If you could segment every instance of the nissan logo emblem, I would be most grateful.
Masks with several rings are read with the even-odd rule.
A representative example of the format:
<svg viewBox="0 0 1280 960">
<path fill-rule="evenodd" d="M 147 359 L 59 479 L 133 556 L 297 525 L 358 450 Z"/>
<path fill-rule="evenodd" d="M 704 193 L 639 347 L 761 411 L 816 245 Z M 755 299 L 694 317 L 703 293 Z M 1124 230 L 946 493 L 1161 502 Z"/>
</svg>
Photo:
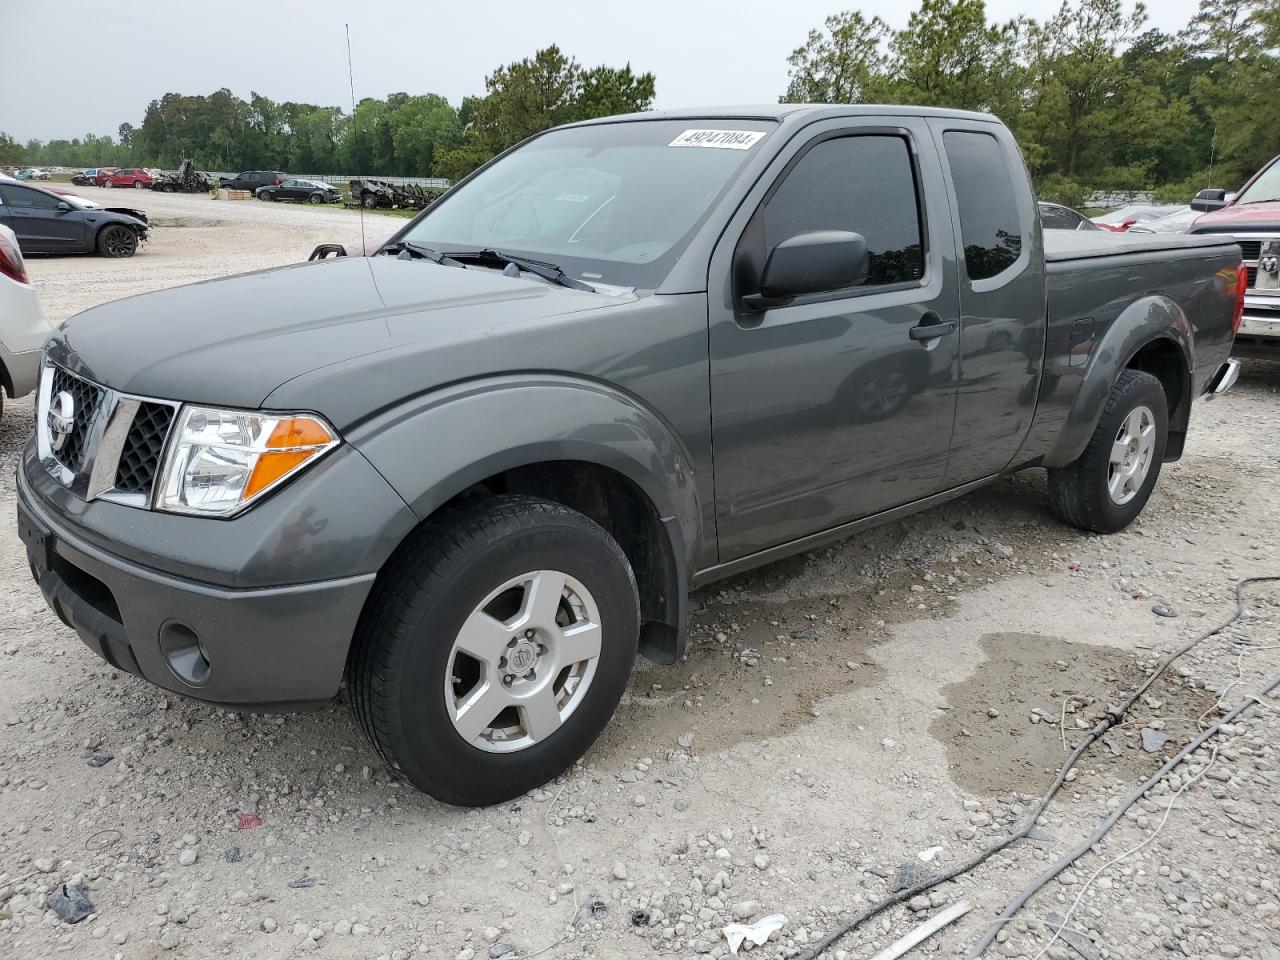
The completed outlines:
<svg viewBox="0 0 1280 960">
<path fill-rule="evenodd" d="M 61 451 L 65 445 L 73 429 L 75 408 L 73 396 L 67 391 L 61 391 L 52 398 L 47 416 L 47 424 L 50 436 L 50 444 L 53 451 Z"/>
</svg>

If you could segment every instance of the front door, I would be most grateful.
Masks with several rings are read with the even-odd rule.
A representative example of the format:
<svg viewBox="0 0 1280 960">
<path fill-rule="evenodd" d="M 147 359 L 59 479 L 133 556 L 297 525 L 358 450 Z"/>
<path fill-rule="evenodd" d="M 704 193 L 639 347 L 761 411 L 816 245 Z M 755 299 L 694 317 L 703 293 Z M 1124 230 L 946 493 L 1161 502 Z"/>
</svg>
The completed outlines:
<svg viewBox="0 0 1280 960">
<path fill-rule="evenodd" d="M 734 220 L 713 257 L 711 277 L 731 277 L 722 293 L 715 284 L 709 297 L 711 377 L 717 525 L 722 563 L 936 493 L 943 489 L 956 405 L 959 298 L 950 213 L 937 154 L 923 119 L 905 118 L 827 121 L 788 145 Z M 853 231 L 865 237 L 871 263 L 866 281 L 854 287 L 801 297 L 783 306 L 754 310 L 748 301 L 770 249 L 791 236 L 817 230 Z"/>
<path fill-rule="evenodd" d="M 8 223 L 15 232 L 22 252 L 78 252 L 84 247 L 85 227 L 81 213 L 54 195 L 41 190 L 7 182 L 0 184 L 0 197 L 4 201 Z"/>
</svg>

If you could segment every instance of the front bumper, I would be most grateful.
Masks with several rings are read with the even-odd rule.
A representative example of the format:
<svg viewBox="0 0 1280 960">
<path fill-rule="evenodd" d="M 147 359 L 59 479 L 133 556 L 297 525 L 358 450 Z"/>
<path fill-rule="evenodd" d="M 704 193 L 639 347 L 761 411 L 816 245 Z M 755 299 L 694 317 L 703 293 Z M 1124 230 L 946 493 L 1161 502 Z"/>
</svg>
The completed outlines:
<svg viewBox="0 0 1280 960">
<path fill-rule="evenodd" d="M 92 650 L 117 669 L 132 673 L 168 690 L 209 702 L 244 709 L 296 709 L 330 699 L 339 687 L 355 625 L 375 577 L 373 573 L 288 586 L 231 588 L 178 576 L 123 559 L 77 535 L 40 502 L 22 468 L 17 481 L 18 526 L 32 572 L 47 602 Z"/>
<path fill-rule="evenodd" d="M 1232 351 L 1233 356 L 1248 358 L 1280 359 L 1280 297 L 1257 294 L 1246 294 L 1244 314 Z"/>
</svg>

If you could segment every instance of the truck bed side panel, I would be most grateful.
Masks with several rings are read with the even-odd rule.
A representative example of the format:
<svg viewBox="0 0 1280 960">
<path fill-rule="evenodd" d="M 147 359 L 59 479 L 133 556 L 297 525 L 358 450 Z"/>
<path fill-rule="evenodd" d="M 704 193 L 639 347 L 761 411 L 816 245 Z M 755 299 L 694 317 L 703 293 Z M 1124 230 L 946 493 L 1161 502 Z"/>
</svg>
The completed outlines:
<svg viewBox="0 0 1280 960">
<path fill-rule="evenodd" d="M 1035 420 L 1018 462 L 1061 466 L 1077 458 L 1089 440 L 1114 380 L 1144 346 L 1157 339 L 1171 340 L 1183 354 L 1193 400 L 1229 353 L 1233 336 L 1231 326 L 1234 303 L 1234 274 L 1240 251 L 1233 243 L 1205 245 L 1185 242 L 1187 238 L 1154 238 L 1147 244 L 1115 244 L 1094 240 L 1092 251 L 1083 245 L 1065 250 L 1046 233 L 1048 316 L 1045 375 L 1041 385 Z M 1171 419 L 1171 429 L 1185 429 L 1190 403 L 1185 401 Z"/>
</svg>

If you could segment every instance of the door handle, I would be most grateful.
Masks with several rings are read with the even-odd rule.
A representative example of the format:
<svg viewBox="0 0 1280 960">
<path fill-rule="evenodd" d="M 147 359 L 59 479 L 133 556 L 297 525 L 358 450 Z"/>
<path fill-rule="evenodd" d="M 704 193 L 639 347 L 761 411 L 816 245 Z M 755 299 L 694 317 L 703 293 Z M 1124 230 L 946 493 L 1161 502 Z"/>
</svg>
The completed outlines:
<svg viewBox="0 0 1280 960">
<path fill-rule="evenodd" d="M 935 313 L 931 311 L 925 313 L 921 319 L 920 323 L 909 330 L 909 338 L 914 341 L 929 341 L 952 333 L 956 328 L 956 321 L 944 321 Z"/>
</svg>

